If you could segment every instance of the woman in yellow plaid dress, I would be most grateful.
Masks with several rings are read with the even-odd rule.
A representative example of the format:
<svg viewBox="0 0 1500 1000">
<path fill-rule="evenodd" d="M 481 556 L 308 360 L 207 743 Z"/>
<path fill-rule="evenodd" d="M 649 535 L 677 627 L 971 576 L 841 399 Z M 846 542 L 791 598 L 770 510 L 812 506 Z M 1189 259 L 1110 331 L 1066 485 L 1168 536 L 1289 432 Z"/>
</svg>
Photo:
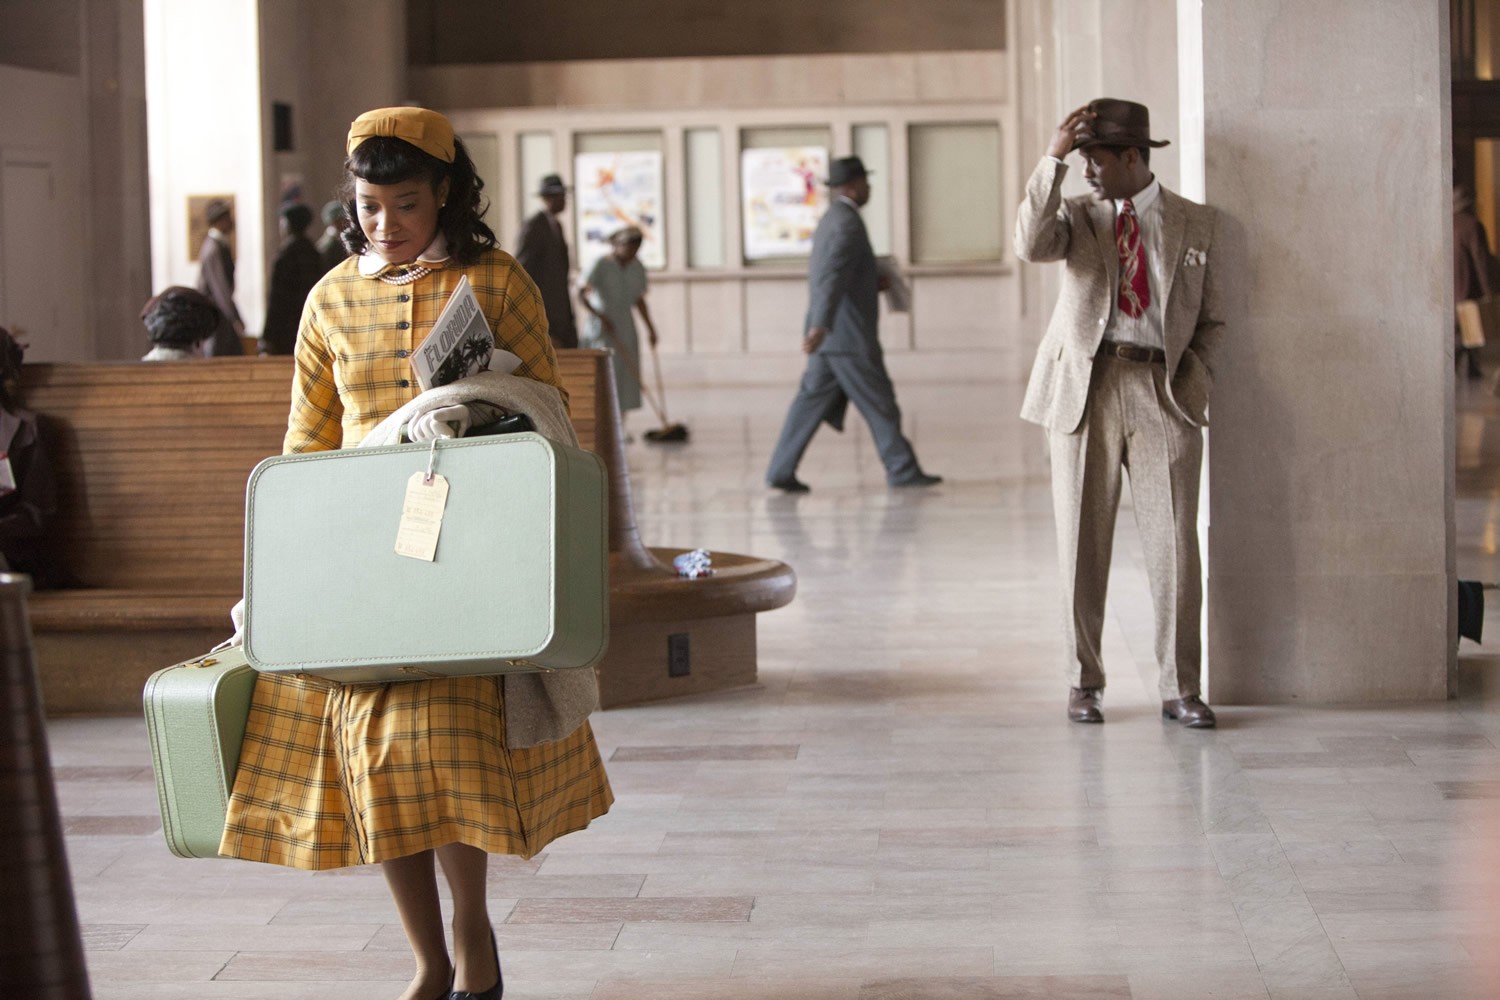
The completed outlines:
<svg viewBox="0 0 1500 1000">
<path fill-rule="evenodd" d="M 569 671 L 509 682 L 497 677 L 459 677 L 385 684 L 341 685 L 308 677 L 262 674 L 258 680 L 220 852 L 226 856 L 316 870 L 379 862 L 416 958 L 416 975 L 399 1000 L 498 1000 L 504 985 L 485 899 L 488 852 L 532 856 L 557 836 L 582 828 L 609 809 L 612 797 L 587 718 L 591 672 Z M 439 314 L 460 277 L 466 274 L 501 347 L 522 359 L 514 374 L 561 387 L 538 289 L 480 218 L 482 182 L 446 117 L 415 108 L 389 108 L 365 113 L 351 125 L 343 200 L 352 223 L 344 236 L 352 255 L 323 278 L 310 294 L 300 323 L 286 453 L 354 447 L 381 420 L 420 393 L 408 360 Z M 452 895 L 454 954 L 449 960 L 435 874 L 440 864 Z M 526 738 L 507 738 L 506 716 L 528 719 Z M 418 419 L 413 436 L 438 432 Z"/>
</svg>

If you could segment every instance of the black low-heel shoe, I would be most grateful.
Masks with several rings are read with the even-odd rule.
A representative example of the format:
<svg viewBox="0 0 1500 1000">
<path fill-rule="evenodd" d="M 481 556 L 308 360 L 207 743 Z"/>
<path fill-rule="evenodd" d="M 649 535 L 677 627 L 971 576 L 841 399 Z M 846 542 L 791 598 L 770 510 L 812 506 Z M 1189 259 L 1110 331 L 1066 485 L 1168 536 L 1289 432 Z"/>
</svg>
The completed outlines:
<svg viewBox="0 0 1500 1000">
<path fill-rule="evenodd" d="M 503 978 L 495 935 L 492 929 L 491 939 L 497 970 L 497 980 L 494 986 L 483 992 L 477 993 L 466 991 L 454 990 L 447 996 L 447 1000 L 502 1000 L 504 989 Z"/>
</svg>

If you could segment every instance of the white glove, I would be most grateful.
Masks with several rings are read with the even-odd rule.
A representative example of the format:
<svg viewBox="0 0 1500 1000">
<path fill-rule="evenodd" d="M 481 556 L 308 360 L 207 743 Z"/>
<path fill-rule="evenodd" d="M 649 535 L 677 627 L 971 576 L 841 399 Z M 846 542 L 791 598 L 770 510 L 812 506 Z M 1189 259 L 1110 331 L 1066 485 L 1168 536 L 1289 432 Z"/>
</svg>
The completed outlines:
<svg viewBox="0 0 1500 1000">
<path fill-rule="evenodd" d="M 472 417 L 468 406 L 460 404 L 438 408 L 420 414 L 407 425 L 407 436 L 411 442 L 429 441 L 440 438 L 462 438 L 471 426 Z"/>
<path fill-rule="evenodd" d="M 231 647 L 242 646 L 243 642 L 245 602 L 243 598 L 234 605 L 230 612 L 232 623 L 234 627 L 234 633 L 231 638 L 215 646 L 210 652 L 219 652 Z"/>
</svg>

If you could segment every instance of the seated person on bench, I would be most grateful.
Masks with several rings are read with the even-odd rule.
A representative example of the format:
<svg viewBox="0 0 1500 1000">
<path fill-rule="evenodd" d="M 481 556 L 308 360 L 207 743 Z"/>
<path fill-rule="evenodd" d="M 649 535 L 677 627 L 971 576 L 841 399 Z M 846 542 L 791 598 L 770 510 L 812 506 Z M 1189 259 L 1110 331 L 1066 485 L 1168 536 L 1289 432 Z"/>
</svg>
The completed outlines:
<svg viewBox="0 0 1500 1000">
<path fill-rule="evenodd" d="M 0 570 L 28 574 L 38 589 L 67 585 L 72 582 L 49 549 L 48 529 L 56 508 L 56 484 L 39 434 L 35 414 L 18 406 L 19 375 L 24 349 L 4 327 L 0 327 Z"/>
</svg>

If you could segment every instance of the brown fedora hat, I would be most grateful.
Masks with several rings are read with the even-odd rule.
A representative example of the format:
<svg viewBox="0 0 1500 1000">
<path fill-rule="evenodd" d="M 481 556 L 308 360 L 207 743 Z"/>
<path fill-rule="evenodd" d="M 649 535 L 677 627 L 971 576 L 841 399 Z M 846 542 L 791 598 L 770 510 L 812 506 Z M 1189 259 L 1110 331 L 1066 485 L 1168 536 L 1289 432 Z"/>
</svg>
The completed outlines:
<svg viewBox="0 0 1500 1000">
<path fill-rule="evenodd" d="M 1170 144 L 1165 140 L 1150 139 L 1149 111 L 1145 105 L 1120 99 L 1100 98 L 1090 102 L 1087 109 L 1097 116 L 1084 124 L 1079 130 L 1073 146 L 1075 150 L 1101 145 L 1112 146 L 1161 147 Z"/>
</svg>

